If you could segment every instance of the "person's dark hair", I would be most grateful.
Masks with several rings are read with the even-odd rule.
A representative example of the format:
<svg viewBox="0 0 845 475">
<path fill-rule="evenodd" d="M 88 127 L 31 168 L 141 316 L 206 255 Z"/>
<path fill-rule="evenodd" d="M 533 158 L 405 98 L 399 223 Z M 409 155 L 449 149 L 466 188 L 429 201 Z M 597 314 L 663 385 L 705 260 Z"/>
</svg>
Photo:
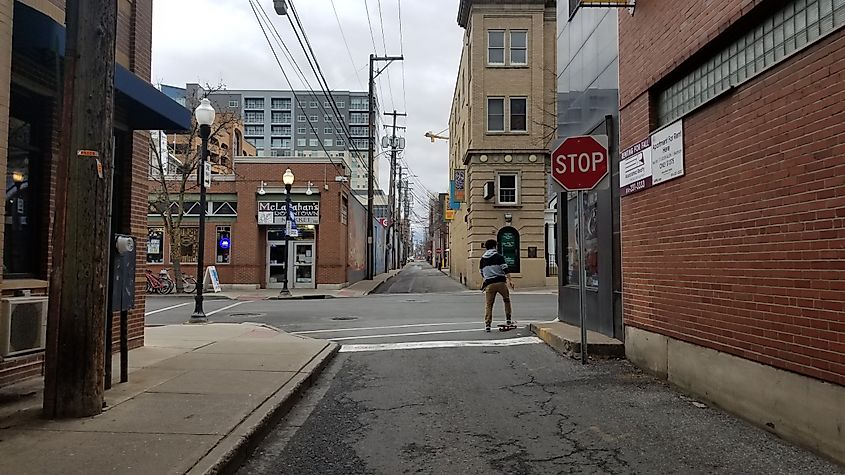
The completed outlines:
<svg viewBox="0 0 845 475">
<path fill-rule="evenodd" d="M 490 250 L 496 249 L 497 245 L 497 241 L 494 239 L 490 239 L 485 242 L 485 249 Z"/>
</svg>

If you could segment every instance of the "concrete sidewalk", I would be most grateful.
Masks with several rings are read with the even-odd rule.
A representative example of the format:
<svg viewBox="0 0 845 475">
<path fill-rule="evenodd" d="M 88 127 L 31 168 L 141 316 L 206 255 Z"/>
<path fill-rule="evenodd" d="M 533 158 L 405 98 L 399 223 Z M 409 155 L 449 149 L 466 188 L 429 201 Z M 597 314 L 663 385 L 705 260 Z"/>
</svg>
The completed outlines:
<svg viewBox="0 0 845 475">
<path fill-rule="evenodd" d="M 327 289 L 290 289 L 291 296 L 283 299 L 316 299 L 362 297 L 373 293 L 378 286 L 394 277 L 401 270 L 394 270 L 375 276 L 373 280 L 363 280 L 342 289 L 333 290 Z M 248 289 L 230 289 L 215 293 L 206 289 L 204 293 L 204 298 L 210 300 L 266 300 L 279 298 L 280 289 Z M 160 297 L 164 298 L 173 297 L 189 297 L 195 294 L 184 294 L 149 295 L 153 297 Z"/>
<path fill-rule="evenodd" d="M 106 394 L 107 409 L 99 416 L 74 420 L 48 421 L 40 418 L 42 382 L 32 381 L 3 389 L 0 395 L 0 446 L 0 474 L 90 474 L 113 473 L 153 474 L 216 473 L 234 469 L 262 437 L 288 411 L 338 349 L 335 343 L 290 335 L 268 327 L 248 324 L 210 324 L 151 327 L 146 328 L 146 346 L 129 352 L 129 383 L 115 384 Z"/>
<path fill-rule="evenodd" d="M 548 322 L 546 323 L 531 323 L 529 329 L 557 352 L 565 356 L 580 358 L 581 344 L 580 328 L 563 322 Z M 625 351 L 623 342 L 596 332 L 587 330 L 587 349 L 588 357 L 595 358 L 625 358 Z"/>
</svg>

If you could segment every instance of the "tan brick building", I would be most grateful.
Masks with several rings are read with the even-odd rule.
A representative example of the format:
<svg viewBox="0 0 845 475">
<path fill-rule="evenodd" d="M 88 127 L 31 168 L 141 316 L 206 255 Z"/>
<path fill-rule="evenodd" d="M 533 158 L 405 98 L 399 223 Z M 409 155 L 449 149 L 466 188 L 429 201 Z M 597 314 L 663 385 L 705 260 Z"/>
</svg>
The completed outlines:
<svg viewBox="0 0 845 475">
<path fill-rule="evenodd" d="M 632 185 L 621 201 L 623 294 L 627 357 L 689 391 L 697 393 L 775 432 L 845 462 L 845 151 L 845 2 L 828 0 L 772 1 L 735 0 L 658 2 L 638 1 L 635 15 L 619 14 L 619 80 L 622 150 L 651 139 L 652 175 Z M 674 164 L 662 158 L 668 130 L 673 132 Z M 663 169 L 681 170 L 663 182 Z"/>
<path fill-rule="evenodd" d="M 5 335 L 0 344 L 0 386 L 41 373 L 43 364 L 43 328 L 39 309 L 46 298 L 51 263 L 56 172 L 59 153 L 58 130 L 65 37 L 64 0 L 0 0 L 0 167 L 6 178 L 5 206 L 0 211 L 4 224 L 0 245 L 3 251 L 0 278 L 1 307 L 7 309 L 27 308 L 19 313 L 6 310 L 0 312 L 0 319 L 13 319 L 11 336 Z M 146 237 L 147 181 L 149 166 L 149 129 L 181 130 L 190 126 L 190 112 L 155 90 L 149 82 L 151 63 L 152 0 L 122 0 L 118 2 L 115 84 L 115 157 L 112 231 L 116 233 L 132 234 L 143 244 Z M 129 347 L 143 346 L 144 299 L 143 294 L 143 268 L 145 257 L 141 251 L 137 257 L 136 304 L 129 316 Z"/>
<path fill-rule="evenodd" d="M 452 276 L 472 288 L 480 288 L 482 282 L 478 269 L 484 241 L 491 238 L 499 239 L 502 252 L 514 271 L 515 284 L 520 287 L 542 287 L 557 280 L 546 278 L 544 211 L 546 204 L 549 157 L 548 145 L 555 136 L 556 79 L 555 68 L 556 37 L 555 2 L 539 0 L 488 1 L 478 0 L 461 0 L 457 21 L 465 31 L 464 44 L 450 118 L 450 171 L 458 183 L 453 202 L 463 190 L 464 198 L 449 225 L 449 265 Z"/>
</svg>

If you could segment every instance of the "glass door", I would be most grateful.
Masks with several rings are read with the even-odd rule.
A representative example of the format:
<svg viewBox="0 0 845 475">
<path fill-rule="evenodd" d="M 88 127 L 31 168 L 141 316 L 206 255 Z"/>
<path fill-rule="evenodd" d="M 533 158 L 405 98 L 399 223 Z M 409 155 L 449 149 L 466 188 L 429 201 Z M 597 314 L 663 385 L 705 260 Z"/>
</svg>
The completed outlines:
<svg viewBox="0 0 845 475">
<path fill-rule="evenodd" d="M 294 245 L 295 249 L 294 262 L 294 286 L 298 288 L 315 288 L 314 271 L 314 242 L 301 243 L 297 241 Z"/>
<path fill-rule="evenodd" d="M 268 258 L 267 263 L 267 288 L 281 288 L 286 270 L 287 255 L 285 241 L 268 241 L 268 245 L 267 254 Z"/>
</svg>

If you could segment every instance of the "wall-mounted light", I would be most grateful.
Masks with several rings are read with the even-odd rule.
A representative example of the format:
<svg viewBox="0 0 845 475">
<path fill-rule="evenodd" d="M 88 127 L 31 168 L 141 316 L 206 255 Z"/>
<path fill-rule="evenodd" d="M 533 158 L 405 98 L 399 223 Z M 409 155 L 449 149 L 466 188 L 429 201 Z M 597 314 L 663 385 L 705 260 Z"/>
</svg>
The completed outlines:
<svg viewBox="0 0 845 475">
<path fill-rule="evenodd" d="M 307 185 L 307 189 L 305 193 L 307 196 L 311 196 L 314 193 L 312 189 L 312 183 L 310 180 Z"/>
<path fill-rule="evenodd" d="M 263 180 L 261 183 L 261 185 L 257 193 L 262 196 L 266 194 L 265 185 L 266 184 Z"/>
<path fill-rule="evenodd" d="M 12 181 L 16 184 L 20 184 L 24 182 L 25 181 L 25 177 L 23 173 L 19 171 L 13 171 L 12 174 Z"/>
</svg>

